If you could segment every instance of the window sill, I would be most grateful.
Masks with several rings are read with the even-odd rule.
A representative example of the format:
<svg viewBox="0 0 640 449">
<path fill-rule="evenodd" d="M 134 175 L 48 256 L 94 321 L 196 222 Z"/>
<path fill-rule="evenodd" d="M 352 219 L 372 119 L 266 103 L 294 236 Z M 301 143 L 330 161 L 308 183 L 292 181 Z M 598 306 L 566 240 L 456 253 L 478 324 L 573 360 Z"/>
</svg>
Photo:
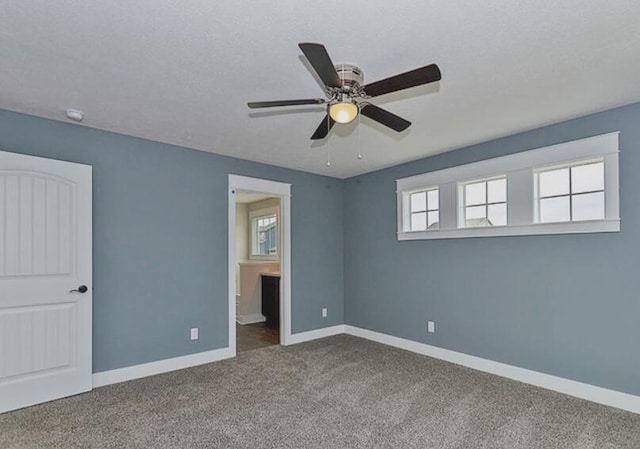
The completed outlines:
<svg viewBox="0 0 640 449">
<path fill-rule="evenodd" d="M 620 232 L 620 219 L 613 220 L 602 220 L 536 224 L 487 227 L 447 229 L 426 231 L 410 232 L 402 232 L 398 233 L 398 240 L 418 240 L 441 239 L 468 238 L 535 235 L 570 234 L 614 232 Z"/>
</svg>

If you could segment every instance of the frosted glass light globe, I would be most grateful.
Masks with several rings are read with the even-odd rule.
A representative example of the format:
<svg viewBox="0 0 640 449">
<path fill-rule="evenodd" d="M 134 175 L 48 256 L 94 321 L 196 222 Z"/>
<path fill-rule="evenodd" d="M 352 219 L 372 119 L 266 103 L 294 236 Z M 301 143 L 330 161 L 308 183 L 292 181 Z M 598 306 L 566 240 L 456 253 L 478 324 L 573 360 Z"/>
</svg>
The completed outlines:
<svg viewBox="0 0 640 449">
<path fill-rule="evenodd" d="M 333 104 L 329 108 L 329 113 L 331 117 L 335 122 L 343 124 L 349 123 L 357 117 L 358 113 L 358 107 L 356 104 L 349 102 L 342 102 Z"/>
</svg>

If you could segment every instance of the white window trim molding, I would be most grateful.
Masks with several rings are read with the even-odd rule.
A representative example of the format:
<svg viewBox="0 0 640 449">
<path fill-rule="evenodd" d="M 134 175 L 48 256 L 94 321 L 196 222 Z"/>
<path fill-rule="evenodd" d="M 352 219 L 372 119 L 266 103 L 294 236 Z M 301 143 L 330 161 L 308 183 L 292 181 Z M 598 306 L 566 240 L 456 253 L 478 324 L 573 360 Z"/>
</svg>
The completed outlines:
<svg viewBox="0 0 640 449">
<path fill-rule="evenodd" d="M 397 240 L 413 240 L 558 234 L 613 232 L 620 232 L 619 197 L 619 131 L 572 141 L 436 171 L 396 180 L 397 208 Z M 570 163 L 591 158 L 603 158 L 605 162 L 605 219 L 600 220 L 553 223 L 535 223 L 534 218 L 534 173 L 542 167 Z M 482 228 L 459 228 L 459 185 L 475 179 L 489 178 L 496 176 L 507 176 L 507 225 Z M 412 232 L 404 229 L 407 195 L 412 192 L 435 187 L 440 187 L 440 229 Z"/>
</svg>

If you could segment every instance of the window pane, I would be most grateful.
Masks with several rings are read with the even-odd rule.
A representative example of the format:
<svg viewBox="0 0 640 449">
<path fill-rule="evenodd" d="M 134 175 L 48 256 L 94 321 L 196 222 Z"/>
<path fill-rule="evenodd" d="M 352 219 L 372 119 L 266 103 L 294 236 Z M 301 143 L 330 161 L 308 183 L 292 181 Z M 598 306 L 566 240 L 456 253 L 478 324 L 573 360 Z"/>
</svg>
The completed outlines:
<svg viewBox="0 0 640 449">
<path fill-rule="evenodd" d="M 426 211 L 426 192 L 419 192 L 411 194 L 411 212 Z"/>
<path fill-rule="evenodd" d="M 570 221 L 570 215 L 569 196 L 564 196 L 564 197 L 541 199 L 539 203 L 540 211 L 540 222 L 555 222 Z"/>
<path fill-rule="evenodd" d="M 426 230 L 426 212 L 419 212 L 421 213 L 417 213 L 411 214 L 411 231 L 419 231 Z"/>
<path fill-rule="evenodd" d="M 539 183 L 539 196 L 542 197 L 552 196 L 569 194 L 569 168 L 561 168 L 563 169 L 552 170 L 539 173 L 538 177 Z"/>
<path fill-rule="evenodd" d="M 467 207 L 465 211 L 465 226 L 470 227 L 487 226 L 488 222 L 486 218 L 486 206 L 473 206 L 471 207 Z"/>
<path fill-rule="evenodd" d="M 252 238 L 252 253 L 255 255 L 264 255 L 277 254 L 277 230 L 276 215 L 256 218 L 254 219 L 255 233 Z"/>
<path fill-rule="evenodd" d="M 473 205 L 484 204 L 486 203 L 486 182 L 479 182 L 465 185 L 465 206 Z"/>
<path fill-rule="evenodd" d="M 506 179 L 499 179 L 495 180 L 489 181 L 487 186 L 488 192 L 488 202 L 491 203 L 506 202 Z"/>
<path fill-rule="evenodd" d="M 258 220 L 258 223 L 259 231 L 261 231 L 265 230 L 275 223 L 275 217 L 268 217 L 266 218 L 262 218 Z"/>
<path fill-rule="evenodd" d="M 499 226 L 503 226 L 507 224 L 507 210 L 506 203 L 501 204 L 488 205 L 488 220 L 490 225 Z"/>
<path fill-rule="evenodd" d="M 471 207 L 467 207 L 466 210 L 466 219 L 486 218 L 486 210 L 485 206 L 473 206 Z"/>
<path fill-rule="evenodd" d="M 439 209 L 439 191 L 440 190 L 436 189 L 428 192 L 428 209 L 431 210 L 435 210 Z"/>
<path fill-rule="evenodd" d="M 572 193 L 577 193 L 600 190 L 604 190 L 604 163 L 601 162 L 591 164 L 572 167 L 571 180 L 572 178 Z"/>
<path fill-rule="evenodd" d="M 604 192 L 597 192 L 599 193 L 584 194 L 572 196 L 573 221 L 600 219 L 604 219 L 605 210 L 604 209 Z"/>
<path fill-rule="evenodd" d="M 429 212 L 428 215 L 428 229 L 438 229 L 439 227 L 439 213 L 440 212 L 437 211 L 433 212 Z"/>
</svg>

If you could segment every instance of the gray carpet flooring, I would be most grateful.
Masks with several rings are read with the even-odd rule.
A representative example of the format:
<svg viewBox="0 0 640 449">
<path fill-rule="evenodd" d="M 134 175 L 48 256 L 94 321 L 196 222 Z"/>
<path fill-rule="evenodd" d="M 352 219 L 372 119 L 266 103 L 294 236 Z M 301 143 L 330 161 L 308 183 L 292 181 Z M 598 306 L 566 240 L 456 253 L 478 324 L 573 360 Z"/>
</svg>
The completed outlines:
<svg viewBox="0 0 640 449">
<path fill-rule="evenodd" d="M 274 346 L 241 354 L 235 359 L 97 389 L 92 392 L 6 414 L 0 416 L 0 448 L 293 448 L 297 449 L 364 448 L 573 448 L 640 448 L 640 416 L 552 392 L 348 336 L 337 336 L 285 348 Z"/>
</svg>

